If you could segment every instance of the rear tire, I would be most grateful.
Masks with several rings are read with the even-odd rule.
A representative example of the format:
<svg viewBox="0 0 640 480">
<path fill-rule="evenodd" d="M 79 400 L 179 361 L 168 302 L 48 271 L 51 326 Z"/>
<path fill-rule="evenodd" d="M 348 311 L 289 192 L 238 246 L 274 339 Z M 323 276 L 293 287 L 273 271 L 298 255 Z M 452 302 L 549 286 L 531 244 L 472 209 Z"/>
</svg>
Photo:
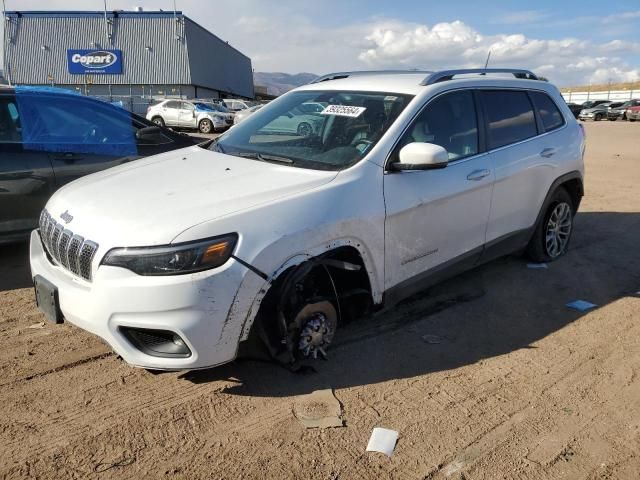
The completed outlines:
<svg viewBox="0 0 640 480">
<path fill-rule="evenodd" d="M 161 127 L 165 127 L 165 123 L 162 117 L 158 116 L 156 116 L 151 119 L 151 120 L 153 123 Z"/>
<path fill-rule="evenodd" d="M 572 198 L 564 188 L 560 187 L 554 192 L 542 218 L 541 222 L 537 225 L 533 235 L 529 242 L 526 251 L 527 256 L 533 261 L 538 262 L 549 262 L 557 260 L 565 254 L 568 249 L 573 229 L 573 221 L 575 214 L 575 209 Z"/>
<path fill-rule="evenodd" d="M 211 120 L 210 120 L 206 118 L 200 121 L 198 125 L 198 129 L 200 133 L 208 134 L 213 132 L 214 129 Z"/>
</svg>

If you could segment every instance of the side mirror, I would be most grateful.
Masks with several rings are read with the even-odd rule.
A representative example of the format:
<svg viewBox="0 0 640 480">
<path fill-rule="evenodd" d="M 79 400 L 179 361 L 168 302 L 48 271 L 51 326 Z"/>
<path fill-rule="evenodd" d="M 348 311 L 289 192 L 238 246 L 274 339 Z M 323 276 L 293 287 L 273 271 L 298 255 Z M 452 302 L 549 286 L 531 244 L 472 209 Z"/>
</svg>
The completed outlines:
<svg viewBox="0 0 640 480">
<path fill-rule="evenodd" d="M 147 141 L 153 143 L 161 143 L 165 138 L 160 127 L 154 126 L 149 126 L 137 130 L 135 135 L 137 140 L 142 141 Z"/>
<path fill-rule="evenodd" d="M 442 146 L 429 143 L 415 142 L 407 145 L 402 148 L 399 153 L 399 162 L 392 163 L 392 169 L 397 171 L 408 170 L 424 170 L 445 168 L 448 164 L 448 153 Z"/>
</svg>

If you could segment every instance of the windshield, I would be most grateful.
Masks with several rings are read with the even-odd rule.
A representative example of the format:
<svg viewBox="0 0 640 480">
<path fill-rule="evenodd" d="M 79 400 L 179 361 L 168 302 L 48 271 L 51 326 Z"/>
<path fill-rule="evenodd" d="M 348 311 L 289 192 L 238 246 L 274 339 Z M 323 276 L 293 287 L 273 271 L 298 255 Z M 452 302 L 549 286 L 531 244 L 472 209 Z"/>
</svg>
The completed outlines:
<svg viewBox="0 0 640 480">
<path fill-rule="evenodd" d="M 274 161 L 298 167 L 327 170 L 339 170 L 355 164 L 369 152 L 396 119 L 413 97 L 409 95 L 382 93 L 326 91 L 300 91 L 288 94 L 268 104 L 220 137 L 209 148 L 223 153 L 266 161 Z"/>
</svg>

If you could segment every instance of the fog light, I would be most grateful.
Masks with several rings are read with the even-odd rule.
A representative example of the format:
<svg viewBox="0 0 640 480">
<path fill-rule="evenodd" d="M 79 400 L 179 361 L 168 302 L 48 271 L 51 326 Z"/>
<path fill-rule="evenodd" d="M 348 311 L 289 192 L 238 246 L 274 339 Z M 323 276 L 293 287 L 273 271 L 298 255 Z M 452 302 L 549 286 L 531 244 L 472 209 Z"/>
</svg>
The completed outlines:
<svg viewBox="0 0 640 480">
<path fill-rule="evenodd" d="M 173 332 L 165 330 L 146 329 L 129 327 L 119 327 L 120 331 L 127 340 L 137 349 L 148 355 L 157 357 L 174 358 L 185 358 L 191 356 L 191 351 L 181 337 L 177 334 Z"/>
</svg>

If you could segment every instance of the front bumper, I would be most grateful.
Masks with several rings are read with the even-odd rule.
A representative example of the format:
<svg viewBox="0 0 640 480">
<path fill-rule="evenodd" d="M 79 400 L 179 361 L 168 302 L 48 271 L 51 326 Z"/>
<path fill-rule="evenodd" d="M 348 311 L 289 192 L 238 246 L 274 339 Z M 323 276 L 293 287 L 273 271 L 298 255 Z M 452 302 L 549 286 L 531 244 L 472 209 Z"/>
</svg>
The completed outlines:
<svg viewBox="0 0 640 480">
<path fill-rule="evenodd" d="M 65 320 L 102 338 L 127 362 L 136 366 L 153 369 L 172 370 L 205 368 L 228 362 L 235 358 L 239 341 L 222 340 L 226 320 L 247 268 L 232 259 L 219 268 L 193 274 L 157 277 L 141 276 L 122 268 L 107 266 L 94 267 L 93 282 L 88 282 L 51 263 L 43 249 L 38 230 L 31 233 L 30 256 L 32 278 L 39 274 L 57 287 L 61 310 Z M 186 358 L 168 358 L 148 355 L 137 348 L 122 334 L 118 327 L 129 327 L 170 331 L 179 335 L 190 349 L 191 355 Z"/>
</svg>

